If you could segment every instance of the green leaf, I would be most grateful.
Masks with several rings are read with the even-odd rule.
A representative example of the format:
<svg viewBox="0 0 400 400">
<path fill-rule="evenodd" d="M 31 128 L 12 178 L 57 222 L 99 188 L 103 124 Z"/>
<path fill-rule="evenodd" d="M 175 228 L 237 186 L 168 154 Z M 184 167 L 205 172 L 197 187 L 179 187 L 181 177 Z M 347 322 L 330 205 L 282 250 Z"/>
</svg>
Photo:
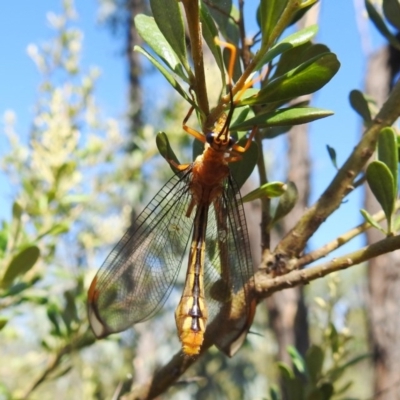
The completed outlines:
<svg viewBox="0 0 400 400">
<path fill-rule="evenodd" d="M 374 220 L 372 216 L 364 209 L 361 209 L 360 212 L 366 221 L 367 222 L 372 226 L 379 230 L 385 234 L 386 234 L 385 230 L 380 226 L 378 222 Z"/>
<path fill-rule="evenodd" d="M 174 165 L 169 162 L 170 160 L 174 161 L 178 166 L 180 163 L 174 152 L 171 147 L 167 136 L 164 132 L 159 132 L 156 137 L 156 144 L 159 151 L 162 156 L 168 163 L 170 167 L 174 173 L 178 173 L 179 171 L 178 169 L 174 167 Z"/>
<path fill-rule="evenodd" d="M 400 30 L 400 5 L 399 0 L 384 0 L 383 3 L 383 12 L 385 17 L 391 24 L 394 27 L 398 30 Z"/>
<path fill-rule="evenodd" d="M 282 182 L 269 182 L 252 191 L 243 197 L 242 200 L 244 203 L 247 202 L 262 198 L 268 198 L 279 197 L 284 193 L 286 189 L 286 185 Z"/>
<path fill-rule="evenodd" d="M 280 101 L 288 101 L 299 96 L 312 93 L 320 89 L 331 80 L 338 70 L 340 65 L 335 54 L 331 53 L 325 53 L 303 63 L 294 69 L 279 77 L 271 80 L 256 95 L 240 101 L 240 105 L 251 105 L 262 104 Z"/>
<path fill-rule="evenodd" d="M 328 145 L 326 145 L 327 150 L 332 163 L 336 169 L 338 169 L 337 160 L 336 150 L 332 147 Z"/>
<path fill-rule="evenodd" d="M 13 219 L 14 219 L 19 221 L 21 217 L 23 210 L 19 203 L 16 200 L 13 204 L 12 209 L 12 213 Z"/>
<path fill-rule="evenodd" d="M 310 41 L 314 37 L 318 31 L 318 25 L 312 25 L 294 33 L 294 34 L 288 36 L 273 46 L 271 48 L 262 58 L 256 66 L 254 70 L 258 70 L 262 68 L 262 66 L 273 60 L 274 58 L 283 53 Z"/>
<path fill-rule="evenodd" d="M 173 48 L 170 45 L 164 37 L 153 18 L 142 14 L 140 14 L 135 17 L 135 25 L 139 34 L 148 45 L 163 61 L 170 69 L 186 82 L 188 82 L 187 76 L 183 69 L 179 59 Z M 159 69 L 161 69 L 148 57 L 148 53 L 141 52 Z M 135 46 L 134 50 L 138 51 L 139 46 Z"/>
<path fill-rule="evenodd" d="M 243 153 L 241 160 L 235 162 L 229 163 L 230 172 L 240 189 L 246 181 L 250 176 L 254 169 L 257 163 L 258 157 L 258 147 L 256 143 L 252 141 L 250 146 L 245 153 Z M 244 146 L 248 138 L 244 137 L 238 142 L 239 145 Z"/>
<path fill-rule="evenodd" d="M 260 21 L 262 36 L 262 46 L 271 45 L 271 36 L 281 17 L 288 3 L 288 0 L 261 0 L 260 7 Z"/>
<path fill-rule="evenodd" d="M 306 366 L 305 361 L 303 358 L 294 346 L 288 346 L 287 351 L 289 355 L 291 358 L 293 364 L 298 371 L 303 374 L 306 373 Z"/>
<path fill-rule="evenodd" d="M 193 106 L 196 107 L 196 105 L 191 98 L 185 91 L 174 77 L 167 71 L 163 65 L 150 54 L 145 50 L 139 46 L 134 46 L 134 50 L 142 54 L 160 71 L 175 90 L 188 102 Z"/>
<path fill-rule="evenodd" d="M 278 77 L 299 66 L 300 64 L 312 59 L 319 55 L 331 52 L 328 47 L 324 45 L 320 44 L 313 44 L 310 42 L 306 42 L 305 44 L 295 47 L 283 53 L 279 59 L 278 64 L 272 78 Z"/>
<path fill-rule="evenodd" d="M 205 4 L 201 2 L 200 14 L 200 18 L 202 23 L 202 32 L 204 39 L 213 55 L 216 62 L 221 73 L 221 82 L 225 84 L 225 70 L 224 63 L 220 46 L 216 44 L 215 40 L 219 35 L 218 30 Z"/>
<path fill-rule="evenodd" d="M 181 62 L 184 66 L 188 66 L 185 38 L 185 32 L 183 20 L 179 4 L 176 0 L 150 0 L 150 4 L 155 21 L 161 32 L 178 57 Z"/>
<path fill-rule="evenodd" d="M 274 223 L 287 215 L 294 207 L 297 201 L 298 197 L 298 193 L 296 185 L 292 182 L 288 182 L 286 185 L 286 190 L 284 194 L 279 198 L 279 202 L 277 207 L 275 211 L 275 214 L 273 218 L 272 223 Z"/>
<path fill-rule="evenodd" d="M 6 287 L 10 286 L 13 281 L 20 275 L 22 275 L 29 271 L 34 265 L 37 261 L 40 255 L 40 249 L 36 246 L 31 246 L 26 248 L 16 255 L 11 261 L 6 269 L 1 283 L 2 287 Z"/>
<path fill-rule="evenodd" d="M 324 353 L 321 347 L 316 345 L 312 345 L 307 351 L 305 357 L 305 361 L 310 378 L 311 382 L 315 384 L 322 375 L 322 370 L 324 359 Z"/>
<path fill-rule="evenodd" d="M 9 320 L 9 318 L 5 317 L 1 316 L 3 317 L 0 317 L 0 331 L 5 327 Z"/>
<path fill-rule="evenodd" d="M 394 189 L 394 179 L 387 165 L 380 161 L 373 161 L 368 166 L 366 172 L 366 177 L 371 190 L 381 206 L 388 222 L 388 233 L 391 233 L 391 221 L 394 208 L 394 204 L 396 197 L 396 193 Z"/>
<path fill-rule="evenodd" d="M 269 112 L 259 114 L 252 118 L 240 123 L 235 122 L 230 128 L 233 131 L 239 130 L 242 131 L 246 131 L 256 126 L 260 128 L 274 126 L 298 125 L 303 124 L 333 115 L 332 111 L 311 107 L 288 107 Z"/>
<path fill-rule="evenodd" d="M 209 12 L 218 26 L 219 30 L 226 41 L 238 45 L 240 36 L 238 24 L 234 21 L 237 21 L 239 17 L 239 12 L 237 8 L 232 4 L 232 0 L 226 0 L 222 1 L 218 0 L 209 0 L 205 3 L 207 7 Z"/>
<path fill-rule="evenodd" d="M 320 399 L 323 400 L 330 400 L 332 397 L 334 393 L 334 388 L 331 382 L 324 382 L 319 388 L 321 395 Z"/>
<path fill-rule="evenodd" d="M 294 379 L 295 377 L 293 370 L 286 364 L 282 362 L 278 362 L 277 365 L 279 369 L 282 376 L 285 380 L 286 381 Z"/>
<path fill-rule="evenodd" d="M 361 117 L 364 121 L 365 123 L 369 123 L 372 122 L 372 118 L 368 103 L 362 92 L 358 90 L 352 90 L 349 97 L 350 103 L 352 107 Z"/>
<path fill-rule="evenodd" d="M 265 139 L 271 139 L 286 133 L 293 127 L 289 125 L 290 126 L 285 126 L 269 127 L 262 130 L 262 138 Z"/>
<path fill-rule="evenodd" d="M 380 14 L 376 11 L 375 7 L 371 4 L 370 0 L 365 0 L 365 5 L 370 19 L 377 29 L 388 41 L 392 46 L 399 50 L 400 50 L 400 44 L 396 37 L 393 35 L 387 27 L 383 19 Z"/>
<path fill-rule="evenodd" d="M 387 127 L 382 129 L 379 135 L 378 142 L 378 159 L 387 165 L 393 177 L 394 189 L 395 195 L 397 194 L 398 180 L 398 162 L 397 139 L 396 134 L 393 128 Z"/>
</svg>

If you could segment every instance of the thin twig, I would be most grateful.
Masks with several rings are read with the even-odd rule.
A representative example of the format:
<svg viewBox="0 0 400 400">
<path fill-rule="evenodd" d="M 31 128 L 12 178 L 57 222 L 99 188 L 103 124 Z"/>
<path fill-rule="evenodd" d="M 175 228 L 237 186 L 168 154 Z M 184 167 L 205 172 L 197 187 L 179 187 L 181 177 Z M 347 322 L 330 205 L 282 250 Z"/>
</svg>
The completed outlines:
<svg viewBox="0 0 400 400">
<path fill-rule="evenodd" d="M 289 257 L 298 256 L 304 249 L 308 240 L 332 212 L 336 210 L 341 204 L 343 199 L 353 188 L 352 184 L 354 179 L 360 172 L 374 152 L 379 134 L 382 128 L 392 125 L 400 114 L 400 81 L 395 86 L 390 96 L 378 114 L 373 123 L 363 136 L 361 140 L 338 173 L 317 202 L 304 213 L 302 217 L 295 226 L 280 242 L 275 251 L 277 253 L 286 255 Z"/>
<path fill-rule="evenodd" d="M 319 248 L 303 256 L 293 265 L 294 269 L 300 269 L 309 264 L 323 257 L 347 243 L 355 237 L 364 232 L 371 227 L 371 223 L 365 222 L 356 227 L 341 235 L 332 241 Z M 385 219 L 385 215 L 382 210 L 371 216 L 375 221 L 379 222 Z M 400 206 L 400 200 L 398 200 L 395 206 L 395 210 L 398 210 Z"/>
</svg>

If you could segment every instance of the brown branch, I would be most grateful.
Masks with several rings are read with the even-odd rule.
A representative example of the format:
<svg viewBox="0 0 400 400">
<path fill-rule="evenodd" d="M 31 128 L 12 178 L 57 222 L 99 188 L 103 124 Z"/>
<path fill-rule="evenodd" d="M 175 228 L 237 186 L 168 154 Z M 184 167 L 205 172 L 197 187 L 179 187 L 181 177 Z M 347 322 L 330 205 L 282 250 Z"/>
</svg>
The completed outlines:
<svg viewBox="0 0 400 400">
<path fill-rule="evenodd" d="M 295 270 L 279 277 L 271 278 L 265 273 L 265 269 L 258 271 L 255 276 L 255 288 L 258 300 L 268 297 L 273 293 L 282 289 L 294 287 L 301 284 L 306 284 L 313 280 L 323 277 L 333 272 L 339 271 L 361 263 L 383 254 L 388 253 L 400 249 L 400 236 L 388 237 L 371 245 L 337 258 L 334 258 L 329 262 L 302 270 Z"/>
<path fill-rule="evenodd" d="M 303 256 L 293 265 L 294 269 L 300 269 L 309 264 L 325 256 L 340 247 L 347 243 L 355 237 L 364 232 L 371 227 L 371 223 L 365 222 L 356 227 L 341 235 L 337 237 L 337 238 L 318 249 Z M 385 213 L 381 210 L 372 216 L 373 219 L 378 222 L 385 220 Z M 400 206 L 400 200 L 398 200 L 395 205 L 395 210 L 398 210 Z"/>
<path fill-rule="evenodd" d="M 400 82 L 398 82 L 394 88 L 392 93 L 378 114 L 370 128 L 366 131 L 363 137 L 343 166 L 338 172 L 333 180 L 317 202 L 310 208 L 305 213 L 295 226 L 282 240 L 276 248 L 275 253 L 284 255 L 290 257 L 298 256 L 303 250 L 308 240 L 330 214 L 338 208 L 346 194 L 353 189 L 352 183 L 355 178 L 360 172 L 374 152 L 379 134 L 382 128 L 392 125 L 400 114 Z"/>
</svg>

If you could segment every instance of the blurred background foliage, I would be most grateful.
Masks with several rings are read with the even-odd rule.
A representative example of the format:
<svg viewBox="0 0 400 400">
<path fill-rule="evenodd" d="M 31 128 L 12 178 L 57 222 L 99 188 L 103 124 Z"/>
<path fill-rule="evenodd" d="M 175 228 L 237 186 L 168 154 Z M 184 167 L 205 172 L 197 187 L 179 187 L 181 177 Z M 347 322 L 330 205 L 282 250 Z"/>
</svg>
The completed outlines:
<svg viewBox="0 0 400 400">
<path fill-rule="evenodd" d="M 1 167 L 13 186 L 12 219 L 2 222 L 0 230 L 0 345 L 1 349 L 0 378 L 0 399 L 116 399 L 134 384 L 143 384 L 150 378 L 153 370 L 163 365 L 179 347 L 172 316 L 183 282 L 180 278 L 165 307 L 153 320 L 139 325 L 132 330 L 97 342 L 89 330 L 86 312 L 86 290 L 99 264 L 149 198 L 146 190 L 150 184 L 159 186 L 171 173 L 157 151 L 153 126 L 140 111 L 140 97 L 135 98 L 136 103 L 127 113 L 128 123 L 108 118 L 99 107 L 94 93 L 100 70 L 81 70 L 83 33 L 75 26 L 76 14 L 72 0 L 64 0 L 62 15 L 48 14 L 53 36 L 46 45 L 29 45 L 29 54 L 40 73 L 38 96 L 27 143 L 22 142 L 15 128 L 16 115 L 8 111 L 4 116 L 4 131 L 10 141 L 10 151 L 1 159 Z M 372 392 L 367 377 L 371 377 L 371 368 L 364 358 L 368 356 L 365 312 L 357 296 L 350 309 L 343 309 L 342 296 L 354 296 L 353 286 L 362 287 L 364 272 L 358 269 L 356 273 L 335 274 L 320 285 L 313 286 L 307 293 L 312 345 L 304 356 L 292 348 L 288 349 L 291 363 L 275 363 L 278 351 L 276 341 L 268 325 L 268 314 L 265 305 L 260 306 L 246 344 L 232 360 L 212 348 L 168 393 L 164 398 L 233 399 L 280 398 L 279 379 L 289 388 L 287 399 L 329 399 L 335 391 L 335 399 L 364 398 Z M 160 111 L 159 117 L 180 159 L 191 159 L 190 139 L 181 133 L 181 120 L 187 107 L 179 97 L 171 93 L 168 104 Z M 103 18 L 115 30 L 127 28 L 131 3 L 120 0 L 102 0 L 99 5 Z M 135 135 L 130 131 L 135 123 Z M 139 93 L 134 90 L 131 99 Z"/>
</svg>

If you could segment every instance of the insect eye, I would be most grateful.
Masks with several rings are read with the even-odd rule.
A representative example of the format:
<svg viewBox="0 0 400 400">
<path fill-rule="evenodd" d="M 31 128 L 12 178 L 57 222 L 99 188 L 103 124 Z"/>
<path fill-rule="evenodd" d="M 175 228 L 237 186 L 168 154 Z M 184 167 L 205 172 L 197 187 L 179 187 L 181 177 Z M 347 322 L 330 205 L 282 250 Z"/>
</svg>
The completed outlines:
<svg viewBox="0 0 400 400">
<path fill-rule="evenodd" d="M 229 140 L 229 146 L 230 148 L 234 146 L 233 145 L 236 143 L 236 139 L 232 137 L 230 137 Z"/>
<path fill-rule="evenodd" d="M 206 135 L 206 139 L 207 143 L 212 144 L 214 142 L 215 138 L 215 133 L 213 132 L 211 132 Z"/>
</svg>

